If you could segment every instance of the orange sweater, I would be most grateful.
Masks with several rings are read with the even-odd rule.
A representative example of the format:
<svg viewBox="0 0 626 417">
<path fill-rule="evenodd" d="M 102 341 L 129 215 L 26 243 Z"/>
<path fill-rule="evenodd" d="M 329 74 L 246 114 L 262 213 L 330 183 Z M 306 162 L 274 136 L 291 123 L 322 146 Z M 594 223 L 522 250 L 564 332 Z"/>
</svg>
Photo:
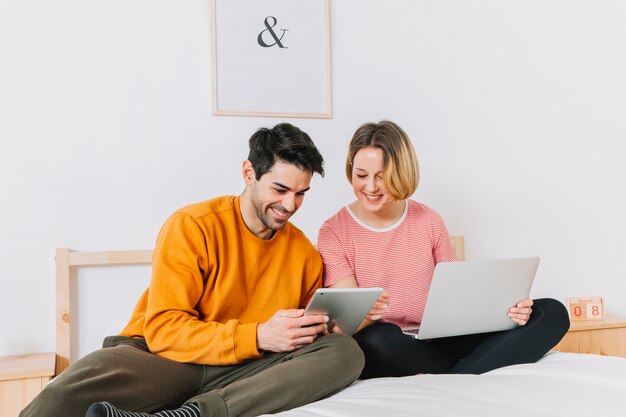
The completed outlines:
<svg viewBox="0 0 626 417">
<path fill-rule="evenodd" d="M 154 253 L 151 283 L 138 302 L 128 324 L 120 335 L 145 338 L 151 351 L 163 357 L 180 362 L 214 365 L 236 364 L 263 355 L 257 348 L 256 333 L 258 324 L 267 320 L 279 309 L 303 308 L 317 288 L 321 287 L 322 263 L 320 255 L 302 232 L 290 223 L 268 240 L 259 239 L 246 228 L 240 213 L 239 198 L 227 196 L 188 206 L 176 212 L 166 221 L 159 234 Z"/>
</svg>

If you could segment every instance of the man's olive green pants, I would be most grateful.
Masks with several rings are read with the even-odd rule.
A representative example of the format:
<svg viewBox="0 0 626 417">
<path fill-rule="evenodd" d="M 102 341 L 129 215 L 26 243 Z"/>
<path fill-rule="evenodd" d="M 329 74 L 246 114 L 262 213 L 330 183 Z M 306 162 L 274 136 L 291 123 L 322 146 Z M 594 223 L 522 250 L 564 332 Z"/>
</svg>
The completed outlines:
<svg viewBox="0 0 626 417">
<path fill-rule="evenodd" d="M 324 398 L 343 389 L 357 379 L 364 365 L 363 353 L 351 336 L 332 334 L 319 338 L 309 345 L 289 353 L 268 353 L 262 358 L 235 365 L 214 366 L 181 363 L 162 358 L 149 352 L 145 340 L 116 336 L 106 338 L 102 349 L 85 356 L 57 377 L 20 413 L 20 417 L 84 417 L 87 408 L 94 402 L 106 401 L 123 410 L 149 412 L 177 408 L 186 403 L 197 403 L 203 417 L 224 416 L 254 416 L 286 410 Z"/>
</svg>

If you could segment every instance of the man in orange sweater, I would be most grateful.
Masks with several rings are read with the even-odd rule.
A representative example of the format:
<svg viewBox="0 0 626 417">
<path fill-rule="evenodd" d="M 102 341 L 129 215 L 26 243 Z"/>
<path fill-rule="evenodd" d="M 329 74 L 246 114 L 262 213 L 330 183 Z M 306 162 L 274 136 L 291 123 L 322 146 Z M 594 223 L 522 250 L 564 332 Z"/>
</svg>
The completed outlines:
<svg viewBox="0 0 626 417">
<path fill-rule="evenodd" d="M 42 391 L 19 416 L 116 417 L 161 416 L 251 416 L 282 411 L 326 397 L 344 388 L 357 378 L 364 364 L 362 352 L 350 336 L 327 332 L 328 317 L 323 315 L 303 315 L 303 309 L 315 290 L 321 286 L 322 262 L 319 254 L 303 233 L 288 221 L 301 205 L 314 173 L 323 174 L 323 159 L 308 135 L 292 125 L 284 123 L 269 129 L 260 129 L 249 138 L 250 153 L 242 168 L 245 189 L 241 195 L 220 197 L 180 209 L 167 220 L 158 236 L 154 253 L 152 282 L 137 304 L 128 324 L 121 334 L 104 339 L 104 348 L 83 358 L 66 370 Z"/>
</svg>

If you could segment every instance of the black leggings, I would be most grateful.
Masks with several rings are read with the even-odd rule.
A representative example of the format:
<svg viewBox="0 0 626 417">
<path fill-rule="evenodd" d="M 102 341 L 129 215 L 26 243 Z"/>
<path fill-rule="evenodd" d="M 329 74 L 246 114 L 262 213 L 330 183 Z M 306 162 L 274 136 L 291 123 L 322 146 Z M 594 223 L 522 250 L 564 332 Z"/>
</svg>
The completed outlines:
<svg viewBox="0 0 626 417">
<path fill-rule="evenodd" d="M 441 338 L 425 341 L 415 339 L 411 336 L 405 335 L 397 325 L 381 322 L 373 324 L 355 334 L 355 339 L 365 354 L 366 363 L 361 375 L 362 379 L 381 377 L 395 377 L 413 375 L 421 373 L 451 373 L 480 374 L 500 367 L 517 364 L 535 362 L 558 343 L 569 328 L 569 319 L 565 307 L 557 300 L 547 298 L 534 300 L 531 317 L 526 325 L 507 331 Z"/>
</svg>

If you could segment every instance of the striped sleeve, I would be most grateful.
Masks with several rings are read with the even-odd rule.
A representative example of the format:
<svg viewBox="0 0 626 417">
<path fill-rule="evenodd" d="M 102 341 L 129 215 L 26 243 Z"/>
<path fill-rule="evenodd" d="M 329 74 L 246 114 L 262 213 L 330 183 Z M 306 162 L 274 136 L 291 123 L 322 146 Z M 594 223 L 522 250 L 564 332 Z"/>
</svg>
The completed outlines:
<svg viewBox="0 0 626 417">
<path fill-rule="evenodd" d="M 335 284 L 343 279 L 354 275 L 354 271 L 348 259 L 345 247 L 333 229 L 330 220 L 323 224 L 319 232 L 317 245 L 323 260 L 324 265 L 323 280 L 323 286 L 327 287 Z"/>
<path fill-rule="evenodd" d="M 456 253 L 451 243 L 449 234 L 445 225 L 441 217 L 437 214 L 432 217 L 434 242 L 433 249 L 433 257 L 435 264 L 442 262 L 451 262 L 458 261 Z"/>
</svg>

